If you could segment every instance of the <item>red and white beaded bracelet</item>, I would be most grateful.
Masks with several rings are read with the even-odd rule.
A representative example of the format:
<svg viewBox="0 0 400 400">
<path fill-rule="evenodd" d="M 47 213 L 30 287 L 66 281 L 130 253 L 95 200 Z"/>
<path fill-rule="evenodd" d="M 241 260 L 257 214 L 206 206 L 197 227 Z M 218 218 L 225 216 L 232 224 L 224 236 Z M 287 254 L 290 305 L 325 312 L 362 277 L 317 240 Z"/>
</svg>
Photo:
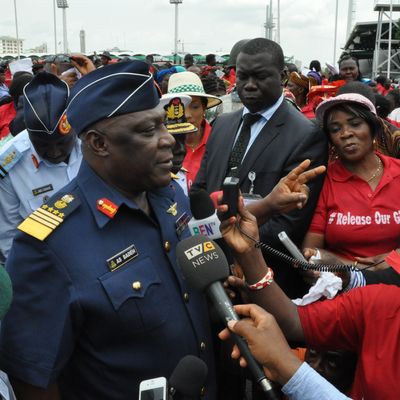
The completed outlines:
<svg viewBox="0 0 400 400">
<path fill-rule="evenodd" d="M 248 289 L 253 290 L 260 290 L 270 285 L 273 281 L 274 274 L 272 269 L 270 268 L 268 268 L 268 270 L 265 276 L 259 281 L 251 285 L 247 284 Z"/>
</svg>

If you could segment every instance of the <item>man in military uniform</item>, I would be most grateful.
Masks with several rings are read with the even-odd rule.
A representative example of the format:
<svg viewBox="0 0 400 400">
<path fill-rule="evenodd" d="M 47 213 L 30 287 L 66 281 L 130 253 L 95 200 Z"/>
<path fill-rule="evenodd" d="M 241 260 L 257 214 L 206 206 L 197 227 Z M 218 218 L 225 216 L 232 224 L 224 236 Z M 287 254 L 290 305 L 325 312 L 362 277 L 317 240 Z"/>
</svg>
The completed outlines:
<svg viewBox="0 0 400 400">
<path fill-rule="evenodd" d="M 22 132 L 6 144 L 0 152 L 0 262 L 2 253 L 4 260 L 8 256 L 18 225 L 47 199 L 72 180 L 77 175 L 82 157 L 80 147 L 80 142 L 65 118 L 66 103 L 69 92 L 68 85 L 53 75 L 42 71 L 24 89 L 24 112 L 27 129 Z"/>
<path fill-rule="evenodd" d="M 159 376 L 169 377 L 182 357 L 192 354 L 202 358 L 208 365 L 208 380 L 204 391 L 206 400 L 215 398 L 214 369 L 206 304 L 202 295 L 189 291 L 176 264 L 175 248 L 178 241 L 188 235 L 187 223 L 189 211 L 186 198 L 178 185 L 170 180 L 174 141 L 164 125 L 165 110 L 159 105 L 159 97 L 146 63 L 134 60 L 99 69 L 80 79 L 71 91 L 66 117 L 82 141 L 83 161 L 77 177 L 26 219 L 20 226 L 6 265 L 11 277 L 15 291 L 13 304 L 2 325 L 0 345 L 0 365 L 10 376 L 19 400 L 52 399 L 137 399 L 140 381 Z"/>
</svg>

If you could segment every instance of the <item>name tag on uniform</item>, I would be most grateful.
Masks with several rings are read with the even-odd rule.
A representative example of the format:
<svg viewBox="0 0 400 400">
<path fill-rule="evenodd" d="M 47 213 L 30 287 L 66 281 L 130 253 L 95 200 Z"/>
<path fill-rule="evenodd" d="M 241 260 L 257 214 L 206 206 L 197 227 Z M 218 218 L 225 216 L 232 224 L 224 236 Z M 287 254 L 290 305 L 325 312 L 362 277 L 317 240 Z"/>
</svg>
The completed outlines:
<svg viewBox="0 0 400 400">
<path fill-rule="evenodd" d="M 38 196 L 39 195 L 53 190 L 53 188 L 52 184 L 49 184 L 38 188 L 32 189 L 32 192 L 34 196 Z"/>
<path fill-rule="evenodd" d="M 137 251 L 135 246 L 133 244 L 128 247 L 115 255 L 108 259 L 107 260 L 107 264 L 111 272 L 113 272 L 114 271 L 135 258 L 139 255 Z"/>
<path fill-rule="evenodd" d="M 175 224 L 176 228 L 176 232 L 178 236 L 179 237 L 184 230 L 188 225 L 188 223 L 190 220 L 190 219 L 189 215 L 185 212 L 176 220 Z"/>
</svg>

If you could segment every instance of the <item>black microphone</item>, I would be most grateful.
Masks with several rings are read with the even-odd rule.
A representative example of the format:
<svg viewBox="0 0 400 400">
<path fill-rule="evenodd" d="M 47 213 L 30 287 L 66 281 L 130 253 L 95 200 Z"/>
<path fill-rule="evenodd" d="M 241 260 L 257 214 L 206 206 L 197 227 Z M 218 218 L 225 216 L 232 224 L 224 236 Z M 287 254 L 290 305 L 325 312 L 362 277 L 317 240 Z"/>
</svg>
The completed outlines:
<svg viewBox="0 0 400 400">
<path fill-rule="evenodd" d="M 185 239 L 178 243 L 176 250 L 178 264 L 182 271 L 189 285 L 198 290 L 205 291 L 208 296 L 215 307 L 224 324 L 231 320 L 239 320 L 238 314 L 234 311 L 233 306 L 220 281 L 229 277 L 229 268 L 228 263 L 224 254 L 220 247 L 213 241 L 202 235 L 197 235 Z M 252 355 L 244 339 L 231 332 L 232 336 L 240 350 L 241 354 L 246 360 L 249 369 L 256 381 L 261 387 L 267 398 L 273 400 L 277 400 L 278 398 L 271 384 L 264 374 L 262 369 Z"/>
<path fill-rule="evenodd" d="M 220 221 L 218 217 L 213 203 L 208 193 L 203 189 L 192 191 L 189 194 L 190 207 L 193 218 L 189 221 L 188 225 L 191 235 L 194 236 L 200 234 L 204 235 L 212 239 L 218 239 L 222 237 L 219 229 L 220 225 Z"/>
<path fill-rule="evenodd" d="M 206 363 L 198 357 L 191 355 L 187 355 L 181 359 L 171 375 L 169 382 L 170 387 L 169 392 L 173 400 L 191 400 L 200 399 L 201 391 L 205 384 L 208 372 L 208 369 Z"/>
</svg>

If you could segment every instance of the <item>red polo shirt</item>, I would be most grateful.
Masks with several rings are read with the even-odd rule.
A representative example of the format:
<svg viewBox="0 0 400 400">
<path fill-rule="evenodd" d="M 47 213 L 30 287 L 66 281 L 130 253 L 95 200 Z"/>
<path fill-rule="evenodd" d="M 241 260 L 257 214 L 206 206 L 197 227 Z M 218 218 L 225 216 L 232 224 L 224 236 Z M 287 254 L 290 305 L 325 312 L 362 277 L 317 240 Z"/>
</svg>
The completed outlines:
<svg viewBox="0 0 400 400">
<path fill-rule="evenodd" d="M 384 165 L 384 171 L 377 188 L 373 192 L 368 183 L 346 169 L 342 163 L 338 160 L 329 165 L 327 174 L 309 230 L 314 233 L 324 234 L 325 238 L 325 248 L 339 255 L 349 259 L 356 257 L 369 257 L 388 252 L 400 246 L 400 160 L 377 153 Z"/>
<path fill-rule="evenodd" d="M 190 146 L 186 145 L 186 155 L 183 162 L 183 166 L 187 171 L 187 182 L 189 191 L 197 175 L 203 157 L 205 152 L 207 142 L 211 132 L 211 127 L 209 123 L 205 120 L 203 120 L 203 136 L 201 141 L 195 149 L 192 149 Z"/>
<path fill-rule="evenodd" d="M 352 351 L 358 353 L 358 359 L 354 382 L 350 395 L 352 399 L 376 400 L 377 399 L 394 400 L 399 398 L 398 388 L 400 364 L 400 288 L 393 285 L 370 285 L 362 288 L 357 288 L 332 300 L 318 301 L 309 305 L 297 308 L 307 344 L 316 349 L 340 349 Z"/>
</svg>

